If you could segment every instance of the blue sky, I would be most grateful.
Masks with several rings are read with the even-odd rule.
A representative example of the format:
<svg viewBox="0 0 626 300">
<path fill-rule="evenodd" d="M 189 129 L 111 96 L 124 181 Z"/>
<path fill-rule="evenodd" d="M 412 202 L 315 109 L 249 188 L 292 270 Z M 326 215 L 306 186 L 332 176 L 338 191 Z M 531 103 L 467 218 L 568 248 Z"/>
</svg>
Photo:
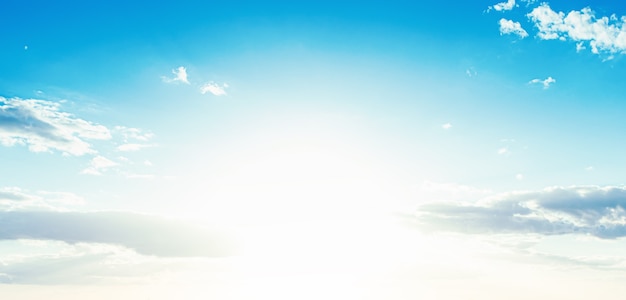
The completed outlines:
<svg viewBox="0 0 626 300">
<path fill-rule="evenodd" d="M 6 26 L 0 28 L 0 182 L 0 293 L 29 300 L 53 292 L 71 300 L 95 294 L 104 297 L 167 299 L 176 296 L 176 286 L 187 286 L 186 298 L 250 299 L 254 297 L 293 298 L 313 286 L 321 286 L 336 298 L 388 299 L 493 299 L 532 296 L 526 287 L 553 280 L 533 294 L 534 298 L 579 297 L 599 288 L 609 300 L 624 290 L 619 281 L 626 258 L 621 253 L 626 233 L 623 138 L 626 127 L 623 79 L 626 47 L 625 6 L 608 1 L 471 1 L 458 4 L 434 1 L 262 3 L 189 1 L 154 4 L 138 2 L 10 1 L 0 4 Z M 307 296 L 330 298 L 321 291 Z M 605 278 L 601 285 L 588 279 Z"/>
</svg>

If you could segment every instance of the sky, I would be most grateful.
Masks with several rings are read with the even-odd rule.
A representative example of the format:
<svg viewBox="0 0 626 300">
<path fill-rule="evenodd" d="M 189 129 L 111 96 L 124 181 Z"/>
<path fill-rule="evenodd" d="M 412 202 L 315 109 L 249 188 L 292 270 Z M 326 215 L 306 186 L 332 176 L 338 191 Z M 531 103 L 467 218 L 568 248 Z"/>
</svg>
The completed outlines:
<svg viewBox="0 0 626 300">
<path fill-rule="evenodd" d="M 626 5 L 611 1 L 540 1 L 528 0 L 443 2 L 439 1 L 181 1 L 58 1 L 4 0 L 0 5 L 5 26 L 0 27 L 0 216 L 0 296 L 12 299 L 113 299 L 439 299 L 621 299 L 626 273 L 626 192 L 625 179 L 626 85 Z"/>
</svg>

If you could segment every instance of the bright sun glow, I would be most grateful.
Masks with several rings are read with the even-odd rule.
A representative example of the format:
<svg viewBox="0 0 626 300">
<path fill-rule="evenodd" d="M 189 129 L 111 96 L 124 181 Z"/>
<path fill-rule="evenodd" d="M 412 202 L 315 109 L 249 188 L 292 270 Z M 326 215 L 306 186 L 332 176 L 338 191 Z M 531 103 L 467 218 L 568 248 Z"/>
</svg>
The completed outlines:
<svg viewBox="0 0 626 300">
<path fill-rule="evenodd" d="M 361 145 L 358 141 L 347 141 L 329 129 L 323 129 L 296 136 L 289 132 L 281 131 L 263 134 L 238 141 L 237 152 L 224 154 L 221 162 L 201 170 L 202 174 L 195 176 L 202 181 L 195 184 L 200 188 L 198 204 L 191 207 L 193 212 L 213 221 L 255 224 L 322 219 L 343 219 L 390 212 L 397 208 L 399 202 L 410 198 L 407 186 L 400 186 L 402 181 L 396 178 L 393 170 L 381 163 L 370 149 Z M 249 147 L 241 147 L 244 143 Z"/>
</svg>

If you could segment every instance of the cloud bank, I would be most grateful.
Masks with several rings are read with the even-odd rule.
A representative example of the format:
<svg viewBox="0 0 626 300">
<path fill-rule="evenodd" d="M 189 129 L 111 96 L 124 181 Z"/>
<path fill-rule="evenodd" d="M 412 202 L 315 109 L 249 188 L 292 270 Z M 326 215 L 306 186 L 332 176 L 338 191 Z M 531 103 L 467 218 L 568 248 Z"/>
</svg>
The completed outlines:
<svg viewBox="0 0 626 300">
<path fill-rule="evenodd" d="M 40 240 L 54 240 L 69 243 L 97 243 L 118 245 L 132 249 L 141 254 L 165 257 L 219 257 L 233 254 L 234 245 L 230 239 L 216 232 L 200 227 L 177 221 L 149 215 L 121 212 L 92 212 L 88 213 L 74 212 L 32 211 L 1 211 L 0 216 L 0 239 L 5 240 L 27 239 Z"/>
<path fill-rule="evenodd" d="M 504 194 L 475 203 L 458 202 L 454 203 L 434 203 L 423 205 L 418 209 L 416 216 L 418 223 L 425 228 L 440 229 L 473 233 L 535 233 L 548 235 L 563 234 L 585 234 L 603 238 L 616 238 L 626 236 L 626 188 L 614 186 L 603 187 L 593 186 L 573 186 L 571 187 L 553 187 L 534 192 L 517 192 Z"/>
</svg>

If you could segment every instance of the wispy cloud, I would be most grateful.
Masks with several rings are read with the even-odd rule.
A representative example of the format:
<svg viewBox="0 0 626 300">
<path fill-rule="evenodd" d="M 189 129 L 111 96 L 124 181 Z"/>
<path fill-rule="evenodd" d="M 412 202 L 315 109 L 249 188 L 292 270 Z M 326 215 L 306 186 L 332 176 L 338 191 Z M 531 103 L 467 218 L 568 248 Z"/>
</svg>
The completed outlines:
<svg viewBox="0 0 626 300">
<path fill-rule="evenodd" d="M 475 233 L 502 232 L 519 233 L 534 233 L 550 235 L 559 234 L 588 234 L 603 238 L 614 238 L 626 236 L 626 188 L 614 186 L 601 187 L 597 186 L 574 186 L 570 187 L 553 187 L 534 192 L 515 192 L 503 194 L 476 202 L 434 203 L 424 205 L 420 207 L 417 213 L 417 220 L 425 227 Z M 517 179 L 523 179 L 522 175 Z"/>
<path fill-rule="evenodd" d="M 501 35 L 506 34 L 514 34 L 520 37 L 520 38 L 524 38 L 528 36 L 528 33 L 522 28 L 520 23 L 509 20 L 503 18 L 499 20 L 500 32 Z"/>
<path fill-rule="evenodd" d="M 592 53 L 598 54 L 603 53 L 621 53 L 626 52 L 626 28 L 624 24 L 625 17 L 610 16 L 596 17 L 595 12 L 588 7 L 580 10 L 574 10 L 567 13 L 554 11 L 547 3 L 543 3 L 532 10 L 527 16 L 535 25 L 538 30 L 537 36 L 542 39 L 549 40 L 557 39 L 564 41 L 569 40 L 579 42 L 575 45 L 578 51 L 584 49 L 584 43 L 588 43 L 591 48 Z"/>
<path fill-rule="evenodd" d="M 469 77 L 473 77 L 478 75 L 478 73 L 473 69 L 475 68 L 469 68 L 467 69 L 466 70 L 466 75 Z"/>
<path fill-rule="evenodd" d="M 493 10 L 500 11 L 505 11 L 512 10 L 516 5 L 515 0 L 509 0 L 506 2 L 501 2 L 496 4 L 492 6 L 489 6 L 487 11 Z"/>
<path fill-rule="evenodd" d="M 216 96 L 222 96 L 227 95 L 226 88 L 230 87 L 226 83 L 222 84 L 221 85 L 212 81 L 207 83 L 206 83 L 200 87 L 200 92 L 203 94 L 210 93 Z"/>
<path fill-rule="evenodd" d="M 81 172 L 82 174 L 95 175 L 102 175 L 102 172 L 110 168 L 118 165 L 119 164 L 115 162 L 102 156 L 98 155 L 93 158 L 92 159 L 89 166 Z"/>
<path fill-rule="evenodd" d="M 548 89 L 551 85 L 552 84 L 556 82 L 556 81 L 554 78 L 550 77 L 547 78 L 543 80 L 539 79 L 531 79 L 533 80 L 529 81 L 529 84 L 542 84 L 544 89 Z"/>
<path fill-rule="evenodd" d="M 153 138 L 155 135 L 151 132 L 147 132 L 141 129 L 122 126 L 115 126 L 114 128 L 116 132 L 117 132 L 123 136 L 125 142 L 133 141 L 133 140 L 146 142 Z"/>
<path fill-rule="evenodd" d="M 16 187 L 5 187 L 0 189 L 0 211 L 11 211 L 34 210 L 44 210 L 61 211 L 77 205 L 81 205 L 85 202 L 83 198 L 75 194 L 67 192 L 62 192 L 42 191 L 32 192 Z"/>
<path fill-rule="evenodd" d="M 172 74 L 174 74 L 174 77 L 169 77 L 163 76 L 161 77 L 163 81 L 163 82 L 170 83 L 176 83 L 181 82 L 186 84 L 190 84 L 187 73 L 186 68 L 182 66 L 172 70 Z"/>
<path fill-rule="evenodd" d="M 441 126 L 441 127 L 446 130 L 450 129 L 452 128 L 452 124 L 450 123 L 446 123 Z"/>
<path fill-rule="evenodd" d="M 156 136 L 151 132 L 147 132 L 141 129 L 137 128 L 131 128 L 123 126 L 116 126 L 114 131 L 117 133 L 122 135 L 123 139 L 123 144 L 117 146 L 116 149 L 118 151 L 125 152 L 138 151 L 142 149 L 157 146 L 154 144 L 146 143 Z"/>
<path fill-rule="evenodd" d="M 91 144 L 86 140 L 106 140 L 111 139 L 111 133 L 107 127 L 78 118 L 69 113 L 61 111 L 61 103 L 43 100 L 13 98 L 9 99 L 0 96 L 0 144 L 5 146 L 26 145 L 33 152 L 48 152 L 56 150 L 68 155 L 78 156 L 96 153 Z"/>
<path fill-rule="evenodd" d="M 127 152 L 138 151 L 144 148 L 154 147 L 154 145 L 150 144 L 126 143 L 128 144 L 123 144 L 118 146 L 117 149 L 118 151 Z"/>
</svg>

